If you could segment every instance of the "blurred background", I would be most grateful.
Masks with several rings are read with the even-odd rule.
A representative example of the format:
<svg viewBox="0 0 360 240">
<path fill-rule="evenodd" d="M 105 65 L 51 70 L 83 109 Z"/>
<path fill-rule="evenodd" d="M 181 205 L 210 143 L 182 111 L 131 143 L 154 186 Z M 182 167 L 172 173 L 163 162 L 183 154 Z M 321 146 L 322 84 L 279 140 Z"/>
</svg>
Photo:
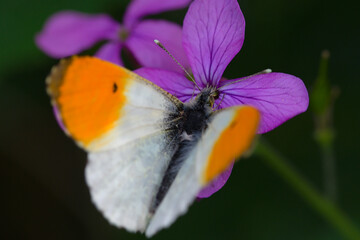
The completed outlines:
<svg viewBox="0 0 360 240">
<path fill-rule="evenodd" d="M 109 225 L 91 203 L 89 192 L 84 179 L 84 169 L 86 162 L 86 153 L 77 147 L 61 130 L 55 121 L 45 87 L 44 79 L 57 61 L 45 55 L 35 46 L 34 37 L 42 28 L 47 18 L 57 11 L 69 9 L 90 13 L 107 13 L 120 22 L 129 0 L 64 0 L 60 1 L 52 0 L 1 0 L 0 5 L 0 127 L 0 174 L 2 217 L 0 239 L 146 239 L 142 234 L 132 234 Z M 358 138 L 360 134 L 360 115 L 359 106 L 360 80 L 358 71 L 360 60 L 360 39 L 359 2 L 349 0 L 340 1 L 301 0 L 239 0 L 240 6 L 246 18 L 246 33 L 243 48 L 226 70 L 225 76 L 231 78 L 246 76 L 267 68 L 295 75 L 301 78 L 310 91 L 318 74 L 321 53 L 325 48 L 330 51 L 328 74 L 331 84 L 338 87 L 340 94 L 335 103 L 333 121 L 335 132 L 334 154 L 336 158 L 336 178 L 337 196 L 336 203 L 356 225 L 360 227 L 360 148 Z M 237 163 L 226 186 L 211 197 L 194 203 L 186 215 L 181 217 L 169 228 L 158 233 L 153 239 L 300 239 L 344 239 L 341 235 L 316 212 L 275 172 L 260 157 L 252 156 Z M 303 176 L 320 191 L 324 192 L 323 169 L 321 150 L 314 139 L 315 129 L 314 114 L 309 110 L 263 136 Z M 152 17 L 167 19 L 181 24 L 186 12 L 186 8 Z"/>
</svg>

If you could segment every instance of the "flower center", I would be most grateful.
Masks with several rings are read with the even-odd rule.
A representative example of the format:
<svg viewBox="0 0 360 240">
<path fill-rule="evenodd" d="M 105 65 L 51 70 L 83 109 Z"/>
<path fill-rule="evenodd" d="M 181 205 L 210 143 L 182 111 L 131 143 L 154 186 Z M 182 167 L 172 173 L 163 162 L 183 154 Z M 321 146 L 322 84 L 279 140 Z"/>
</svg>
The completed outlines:
<svg viewBox="0 0 360 240">
<path fill-rule="evenodd" d="M 120 41 L 124 41 L 129 37 L 129 33 L 125 28 L 121 28 L 118 34 L 118 35 L 120 39 Z"/>
</svg>

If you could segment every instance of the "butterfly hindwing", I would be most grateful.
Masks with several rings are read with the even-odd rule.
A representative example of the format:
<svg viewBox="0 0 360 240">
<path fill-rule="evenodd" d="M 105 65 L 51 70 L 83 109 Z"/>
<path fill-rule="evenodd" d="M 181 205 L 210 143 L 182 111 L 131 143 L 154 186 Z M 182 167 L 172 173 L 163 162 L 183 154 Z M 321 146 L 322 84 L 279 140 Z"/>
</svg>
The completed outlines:
<svg viewBox="0 0 360 240">
<path fill-rule="evenodd" d="M 89 153 L 89 161 L 86 167 L 86 180 L 89 187 L 93 202 L 97 207 L 112 224 L 118 227 L 124 227 L 130 231 L 144 231 L 151 217 L 149 209 L 158 190 L 167 165 L 173 153 L 175 146 L 169 142 L 163 141 L 169 136 L 164 132 L 160 132 L 137 140 L 130 143 L 111 150 Z"/>
</svg>

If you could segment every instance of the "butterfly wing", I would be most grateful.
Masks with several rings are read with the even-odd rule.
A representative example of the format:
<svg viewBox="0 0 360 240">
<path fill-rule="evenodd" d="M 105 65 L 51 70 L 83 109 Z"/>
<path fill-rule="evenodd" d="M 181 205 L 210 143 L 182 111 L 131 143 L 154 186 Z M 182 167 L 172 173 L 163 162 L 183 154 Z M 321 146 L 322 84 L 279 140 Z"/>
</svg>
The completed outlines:
<svg viewBox="0 0 360 240">
<path fill-rule="evenodd" d="M 97 207 L 111 223 L 119 227 L 124 227 L 130 231 L 144 231 L 149 220 L 149 212 L 151 201 L 156 193 L 167 166 L 176 148 L 176 135 L 167 129 L 175 120 L 168 117 L 176 114 L 182 103 L 178 100 L 146 80 L 116 65 L 91 57 L 74 57 L 63 61 L 53 69 L 47 80 L 48 90 L 59 118 L 67 133 L 83 148 L 89 152 L 86 170 L 86 181 L 89 186 L 92 199 Z"/>
<path fill-rule="evenodd" d="M 89 186 L 93 202 L 108 220 L 114 225 L 118 227 L 124 227 L 130 231 L 144 231 L 151 217 L 150 208 L 153 199 L 159 188 L 168 163 L 175 149 L 173 144 L 163 141 L 169 136 L 164 132 L 159 132 L 132 142 L 114 149 L 100 152 L 94 152 L 89 154 L 89 161 L 86 167 L 86 181 Z"/>
<path fill-rule="evenodd" d="M 47 89 L 60 122 L 67 134 L 71 136 L 81 147 L 88 151 L 102 151 L 122 145 L 142 137 L 162 130 L 162 120 L 171 113 L 176 111 L 183 104 L 179 100 L 150 82 L 123 68 L 108 62 L 92 57 L 74 57 L 61 61 L 59 65 L 53 68 L 51 73 L 47 80 Z"/>
<path fill-rule="evenodd" d="M 232 161 L 237 158 L 250 148 L 253 139 L 256 133 L 259 121 L 259 113 L 255 108 L 248 106 L 234 107 L 218 111 L 210 121 L 208 127 L 196 145 L 189 154 L 183 165 L 179 171 L 166 196 L 160 204 L 151 221 L 146 231 L 146 235 L 149 237 L 153 235 L 159 230 L 172 224 L 178 216 L 184 214 L 187 210 L 189 206 L 196 198 L 199 191 L 208 184 L 229 166 Z"/>
</svg>

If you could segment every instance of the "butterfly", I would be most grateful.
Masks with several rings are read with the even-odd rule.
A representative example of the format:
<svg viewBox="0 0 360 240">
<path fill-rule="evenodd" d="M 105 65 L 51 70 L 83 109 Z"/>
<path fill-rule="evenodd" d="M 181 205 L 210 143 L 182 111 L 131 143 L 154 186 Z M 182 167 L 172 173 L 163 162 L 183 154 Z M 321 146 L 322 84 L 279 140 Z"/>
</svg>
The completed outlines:
<svg viewBox="0 0 360 240">
<path fill-rule="evenodd" d="M 68 135 L 83 149 L 88 153 L 88 161 L 85 171 L 86 182 L 89 187 L 92 201 L 110 223 L 120 228 L 124 228 L 132 232 L 144 232 L 148 238 L 161 229 L 169 226 L 181 215 L 185 213 L 201 189 L 208 185 L 236 159 L 250 148 L 258 127 L 260 114 L 253 106 L 239 106 L 213 111 L 212 107 L 217 96 L 216 89 L 205 88 L 189 102 L 183 103 L 175 97 L 147 80 L 124 68 L 96 58 L 87 56 L 81 57 L 75 56 L 68 59 L 61 60 L 59 64 L 53 68 L 47 79 L 47 90 L 59 121 Z"/>
</svg>

